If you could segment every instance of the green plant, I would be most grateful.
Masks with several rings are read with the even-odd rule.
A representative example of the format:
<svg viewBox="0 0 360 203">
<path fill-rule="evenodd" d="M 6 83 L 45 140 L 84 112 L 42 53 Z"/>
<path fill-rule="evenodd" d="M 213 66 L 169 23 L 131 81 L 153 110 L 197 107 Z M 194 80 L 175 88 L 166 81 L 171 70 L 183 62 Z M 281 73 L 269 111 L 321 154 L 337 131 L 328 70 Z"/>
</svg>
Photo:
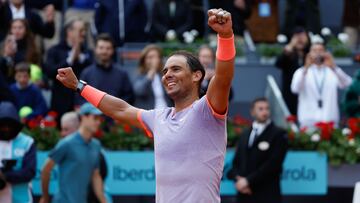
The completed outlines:
<svg viewBox="0 0 360 203">
<path fill-rule="evenodd" d="M 54 148 L 57 143 L 60 139 L 60 134 L 58 130 L 54 127 L 37 127 L 32 129 L 26 128 L 23 129 L 23 133 L 24 133 L 32 137 L 35 141 L 36 146 L 38 150 L 50 150 Z"/>
<path fill-rule="evenodd" d="M 261 56 L 266 57 L 275 57 L 281 54 L 283 50 L 283 47 L 281 45 L 277 44 L 259 44 L 258 47 L 258 52 Z"/>
<path fill-rule="evenodd" d="M 348 47 L 337 38 L 335 36 L 331 36 L 328 41 L 326 45 L 327 49 L 335 56 L 333 57 L 347 57 L 351 56 L 352 52 L 350 48 Z"/>
<path fill-rule="evenodd" d="M 360 163 L 360 119 L 349 119 L 348 124 L 349 128 L 339 129 L 334 128 L 334 123 L 325 123 L 321 122 L 316 124 L 316 130 L 309 132 L 306 128 L 302 129 L 298 132 L 294 132 L 290 129 L 288 134 L 290 149 L 294 150 L 298 150 L 303 151 L 312 150 L 327 154 L 329 163 L 332 165 L 337 166 L 341 164 L 351 164 Z"/>
<path fill-rule="evenodd" d="M 238 115 L 236 115 L 236 116 L 228 118 L 227 127 L 227 147 L 235 147 L 238 140 L 241 135 L 243 134 L 244 130 L 250 127 L 251 123 L 249 120 L 243 118 Z"/>
<path fill-rule="evenodd" d="M 99 136 L 98 138 L 102 144 L 103 147 L 108 149 L 111 150 L 129 150 L 133 151 L 140 150 L 149 150 L 153 149 L 153 140 L 146 136 L 145 132 L 139 129 L 126 124 L 122 125 L 121 124 L 117 124 L 117 125 L 112 126 L 109 132 L 105 132 L 103 136 Z"/>
<path fill-rule="evenodd" d="M 350 49 L 343 45 L 335 47 L 332 48 L 332 52 L 335 58 L 336 57 L 347 57 L 351 56 L 352 53 Z"/>
<path fill-rule="evenodd" d="M 28 119 L 24 119 L 25 126 L 22 131 L 24 133 L 32 137 L 34 140 L 36 144 L 37 149 L 42 150 L 49 150 L 53 148 L 60 139 L 60 133 L 56 127 L 57 125 L 56 121 L 57 113 L 52 111 L 50 111 L 45 117 L 39 116 L 34 118 Z"/>
</svg>

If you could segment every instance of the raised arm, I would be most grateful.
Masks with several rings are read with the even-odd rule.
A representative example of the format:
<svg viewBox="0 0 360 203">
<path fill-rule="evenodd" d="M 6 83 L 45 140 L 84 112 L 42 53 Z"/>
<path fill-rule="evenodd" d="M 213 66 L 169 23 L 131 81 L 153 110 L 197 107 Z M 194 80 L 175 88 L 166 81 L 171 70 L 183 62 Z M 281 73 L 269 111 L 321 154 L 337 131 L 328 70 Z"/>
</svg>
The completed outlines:
<svg viewBox="0 0 360 203">
<path fill-rule="evenodd" d="M 137 115 L 140 110 L 132 106 L 123 100 L 120 99 L 107 94 L 88 85 L 86 85 L 81 92 L 81 96 L 91 103 L 99 109 L 105 114 L 116 120 L 137 126 L 138 127 L 142 127 L 140 123 L 137 118 Z M 58 69 L 58 73 L 56 77 L 63 85 L 75 91 L 79 82 L 74 73 L 71 67 L 64 68 Z"/>
<path fill-rule="evenodd" d="M 222 114 L 226 113 L 228 105 L 228 100 L 230 92 L 231 84 L 234 74 L 234 62 L 235 52 L 234 37 L 232 27 L 232 22 L 230 13 L 221 9 L 212 9 L 208 11 L 208 24 L 212 29 L 218 33 L 218 45 L 216 55 L 215 76 L 211 79 L 207 93 L 207 97 L 212 107 L 217 113 Z"/>
</svg>

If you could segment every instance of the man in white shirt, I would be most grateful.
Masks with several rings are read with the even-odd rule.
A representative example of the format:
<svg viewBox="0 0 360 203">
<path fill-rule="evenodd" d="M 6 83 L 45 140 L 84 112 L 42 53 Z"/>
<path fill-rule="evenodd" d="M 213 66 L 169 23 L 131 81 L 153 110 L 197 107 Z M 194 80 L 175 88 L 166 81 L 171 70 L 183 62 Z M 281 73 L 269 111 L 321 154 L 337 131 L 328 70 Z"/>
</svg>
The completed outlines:
<svg viewBox="0 0 360 203">
<path fill-rule="evenodd" d="M 318 122 L 334 122 L 335 126 L 339 121 L 338 92 L 338 88 L 343 89 L 349 86 L 352 81 L 351 77 L 349 76 L 336 65 L 331 54 L 326 51 L 324 45 L 318 43 L 312 45 L 309 54 L 307 55 L 305 65 L 295 72 L 292 80 L 291 89 L 293 93 L 298 94 L 298 118 L 301 127 L 307 127 L 312 128 Z"/>
</svg>

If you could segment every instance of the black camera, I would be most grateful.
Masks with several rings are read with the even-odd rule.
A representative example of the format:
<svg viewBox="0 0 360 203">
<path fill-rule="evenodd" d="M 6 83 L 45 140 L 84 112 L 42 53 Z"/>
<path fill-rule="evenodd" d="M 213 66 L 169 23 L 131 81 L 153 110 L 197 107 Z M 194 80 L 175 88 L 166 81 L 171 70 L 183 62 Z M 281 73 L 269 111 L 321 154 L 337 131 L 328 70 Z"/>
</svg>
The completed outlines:
<svg viewBox="0 0 360 203">
<path fill-rule="evenodd" d="M 2 160 L 2 165 L 3 165 L 0 169 L 3 172 L 11 171 L 16 164 L 17 161 L 12 159 L 6 159 Z M 0 190 L 4 189 L 6 186 L 6 182 L 1 176 L 0 178 Z"/>
<path fill-rule="evenodd" d="M 314 60 L 315 64 L 320 65 L 322 65 L 324 63 L 325 59 L 323 55 L 319 55 L 317 56 L 316 56 Z"/>
</svg>

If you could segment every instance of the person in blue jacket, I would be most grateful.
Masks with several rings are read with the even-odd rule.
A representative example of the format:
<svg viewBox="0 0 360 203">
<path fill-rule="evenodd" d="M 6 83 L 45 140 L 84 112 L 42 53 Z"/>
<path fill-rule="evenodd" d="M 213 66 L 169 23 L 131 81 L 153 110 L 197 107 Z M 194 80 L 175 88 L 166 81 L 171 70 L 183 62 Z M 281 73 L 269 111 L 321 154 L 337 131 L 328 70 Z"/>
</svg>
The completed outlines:
<svg viewBox="0 0 360 203">
<path fill-rule="evenodd" d="M 48 108 L 45 101 L 40 89 L 30 81 L 30 64 L 22 62 L 16 65 L 15 70 L 15 78 L 16 82 L 10 86 L 10 89 L 15 98 L 15 102 L 16 106 L 19 111 L 24 107 L 29 107 L 33 110 L 25 117 L 29 119 L 39 116 L 45 116 L 48 111 Z"/>
<path fill-rule="evenodd" d="M 33 138 L 21 132 L 22 128 L 15 106 L 9 102 L 0 102 L 0 202 L 3 203 L 8 202 L 17 203 L 32 202 L 32 199 L 30 183 L 35 176 L 36 172 L 36 147 Z"/>
</svg>

